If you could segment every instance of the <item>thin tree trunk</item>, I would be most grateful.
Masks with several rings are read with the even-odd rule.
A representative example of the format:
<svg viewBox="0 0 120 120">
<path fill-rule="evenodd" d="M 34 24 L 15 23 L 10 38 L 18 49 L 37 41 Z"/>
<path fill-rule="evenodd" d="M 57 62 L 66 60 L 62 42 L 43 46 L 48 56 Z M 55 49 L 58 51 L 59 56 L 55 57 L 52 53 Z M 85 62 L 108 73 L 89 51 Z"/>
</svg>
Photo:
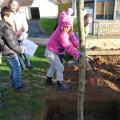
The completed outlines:
<svg viewBox="0 0 120 120">
<path fill-rule="evenodd" d="M 79 86 L 78 90 L 79 88 L 78 95 L 78 99 L 77 110 L 78 120 L 84 120 L 83 112 L 84 108 L 84 99 L 85 83 L 85 59 L 86 59 L 84 55 L 83 57 L 81 57 L 79 61 L 80 61 L 79 67 L 80 65 L 79 78 Z M 83 16 L 84 0 L 77 0 L 77 15 L 78 27 L 79 43 L 80 49 L 83 50 L 85 49 L 85 38 L 84 25 Z"/>
</svg>

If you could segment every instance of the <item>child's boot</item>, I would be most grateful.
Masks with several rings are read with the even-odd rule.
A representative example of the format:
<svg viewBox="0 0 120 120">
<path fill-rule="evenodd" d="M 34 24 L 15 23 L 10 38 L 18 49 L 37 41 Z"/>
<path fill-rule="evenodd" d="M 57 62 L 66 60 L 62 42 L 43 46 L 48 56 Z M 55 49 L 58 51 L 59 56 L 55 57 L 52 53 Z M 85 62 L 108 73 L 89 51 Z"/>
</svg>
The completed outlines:
<svg viewBox="0 0 120 120">
<path fill-rule="evenodd" d="M 69 86 L 62 81 L 57 81 L 57 84 L 58 90 L 63 91 L 69 90 Z"/>
<path fill-rule="evenodd" d="M 53 80 L 52 82 L 52 77 L 48 77 L 47 75 L 47 78 L 46 85 L 54 85 Z"/>
</svg>

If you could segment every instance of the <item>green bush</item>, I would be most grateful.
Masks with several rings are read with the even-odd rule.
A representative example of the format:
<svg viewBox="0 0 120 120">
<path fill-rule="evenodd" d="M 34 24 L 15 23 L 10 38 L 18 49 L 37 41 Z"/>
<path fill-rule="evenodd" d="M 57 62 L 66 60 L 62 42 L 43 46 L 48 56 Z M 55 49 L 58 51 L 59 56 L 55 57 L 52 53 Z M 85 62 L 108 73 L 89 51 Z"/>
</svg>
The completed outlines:
<svg viewBox="0 0 120 120">
<path fill-rule="evenodd" d="M 54 29 L 57 24 L 57 18 L 41 18 L 39 22 L 39 26 L 44 33 L 48 35 L 52 35 L 51 34 L 54 30 Z"/>
<path fill-rule="evenodd" d="M 43 32 L 47 35 L 51 35 L 51 34 L 54 30 L 54 29 L 57 24 L 58 20 L 57 18 L 41 18 L 39 22 L 39 26 Z M 66 10 L 70 7 L 71 7 L 71 4 L 59 4 L 58 7 L 58 13 L 59 15 L 61 11 Z M 77 17 L 75 16 L 73 16 L 73 28 L 74 32 L 75 32 L 79 31 L 77 29 Z"/>
<path fill-rule="evenodd" d="M 59 15 L 62 11 L 66 10 L 71 7 L 71 4 L 59 4 L 58 7 Z"/>
<path fill-rule="evenodd" d="M 39 25 L 41 29 L 45 34 L 50 35 L 51 35 L 51 34 L 54 30 L 54 29 L 57 24 L 57 20 L 58 22 L 57 18 L 41 18 L 39 22 Z M 78 31 L 77 28 L 77 17 L 73 16 L 73 28 L 74 32 Z"/>
</svg>

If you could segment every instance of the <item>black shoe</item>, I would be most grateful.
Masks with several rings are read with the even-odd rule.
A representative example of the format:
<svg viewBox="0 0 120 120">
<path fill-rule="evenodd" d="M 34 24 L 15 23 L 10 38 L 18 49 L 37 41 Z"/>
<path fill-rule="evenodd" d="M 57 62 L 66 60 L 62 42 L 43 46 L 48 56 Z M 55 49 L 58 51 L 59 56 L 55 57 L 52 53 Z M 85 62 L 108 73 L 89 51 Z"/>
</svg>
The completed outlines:
<svg viewBox="0 0 120 120">
<path fill-rule="evenodd" d="M 0 99 L 2 96 L 2 92 L 0 92 Z"/>
<path fill-rule="evenodd" d="M 3 100 L 0 99 L 0 107 L 2 107 L 4 103 L 3 104 Z"/>
<path fill-rule="evenodd" d="M 0 91 L 0 107 L 4 106 L 3 105 L 2 94 Z"/>
<path fill-rule="evenodd" d="M 31 66 L 27 66 L 27 69 L 33 69 L 33 67 Z"/>
<path fill-rule="evenodd" d="M 46 85 L 54 85 L 53 80 L 52 82 L 52 77 L 47 77 Z"/>
<path fill-rule="evenodd" d="M 62 81 L 57 81 L 58 90 L 62 91 L 66 91 L 69 90 L 69 86 Z"/>
<path fill-rule="evenodd" d="M 19 87 L 15 88 L 16 91 L 20 91 L 25 88 L 25 84 L 23 82 Z"/>
</svg>

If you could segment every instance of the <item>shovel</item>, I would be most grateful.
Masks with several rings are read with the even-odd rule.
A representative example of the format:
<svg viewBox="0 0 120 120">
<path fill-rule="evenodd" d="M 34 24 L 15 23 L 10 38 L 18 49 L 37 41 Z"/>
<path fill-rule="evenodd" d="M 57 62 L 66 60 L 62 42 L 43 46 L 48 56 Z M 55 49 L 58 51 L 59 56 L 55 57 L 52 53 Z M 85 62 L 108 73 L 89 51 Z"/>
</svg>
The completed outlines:
<svg viewBox="0 0 120 120">
<path fill-rule="evenodd" d="M 86 64 L 89 75 L 90 78 L 89 79 L 87 82 L 87 84 L 88 84 L 93 87 L 97 84 L 97 77 L 92 68 L 91 65 L 90 65 L 88 60 L 86 60 Z M 88 56 L 85 56 L 88 58 L 92 60 L 94 60 L 94 59 Z"/>
</svg>

